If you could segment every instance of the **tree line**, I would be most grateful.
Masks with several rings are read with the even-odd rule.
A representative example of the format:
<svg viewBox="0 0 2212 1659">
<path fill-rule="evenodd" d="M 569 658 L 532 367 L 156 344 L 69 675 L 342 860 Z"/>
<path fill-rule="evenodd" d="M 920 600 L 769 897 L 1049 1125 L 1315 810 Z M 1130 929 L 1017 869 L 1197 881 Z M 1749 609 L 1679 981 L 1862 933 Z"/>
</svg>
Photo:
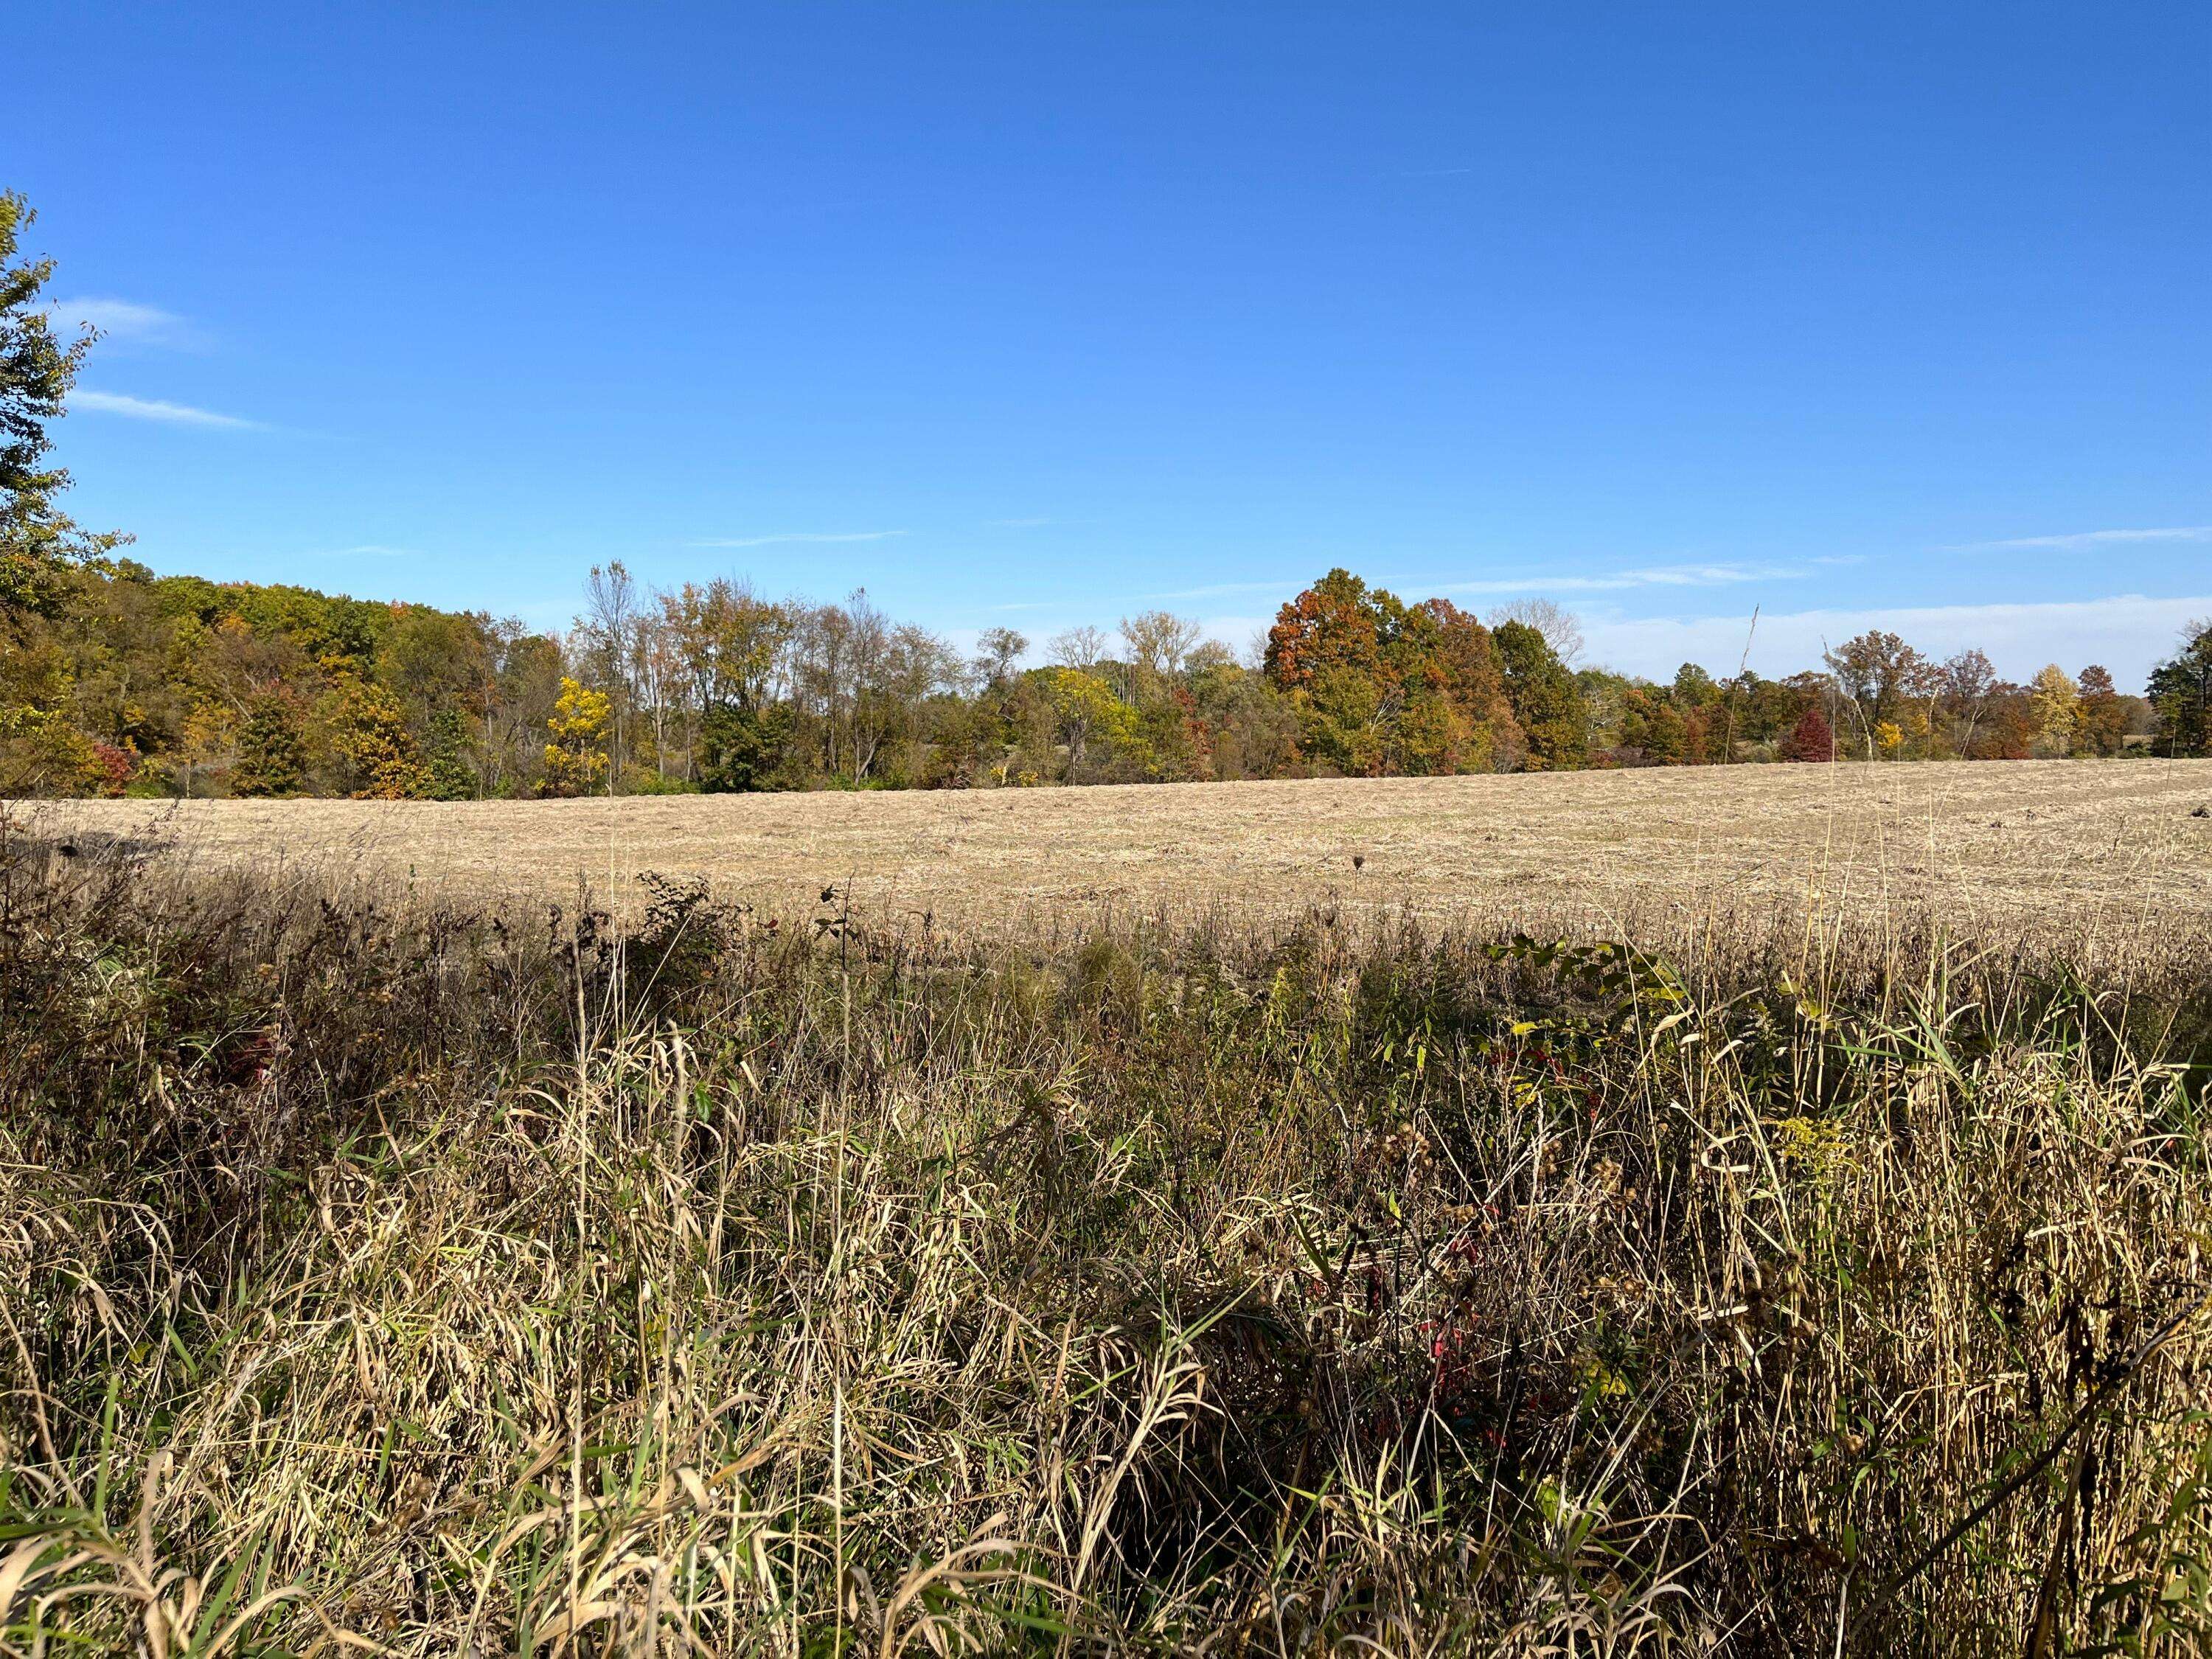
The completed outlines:
<svg viewBox="0 0 2212 1659">
<path fill-rule="evenodd" d="M 0 696 L 0 789 L 10 794 L 296 795 L 445 799 L 851 787 L 976 787 L 1303 777 L 1414 775 L 1626 766 L 2211 754 L 2212 627 L 2201 627 L 2141 695 L 2122 694 L 2103 667 L 2045 668 L 2025 685 L 2003 681 L 1978 650 L 1936 660 L 1891 634 L 1869 631 L 1826 653 L 1820 666 L 1780 679 L 1685 665 L 1667 683 L 1580 665 L 1572 617 L 1539 603 L 1478 618 L 1440 598 L 1412 604 L 1335 569 L 1284 605 L 1263 641 L 1242 656 L 1164 611 L 1055 636 L 1031 666 L 1032 642 L 1011 629 L 992 629 L 965 654 L 928 629 L 889 618 L 861 592 L 837 603 L 772 599 L 732 578 L 651 590 L 617 562 L 592 570 L 574 627 L 550 634 L 481 614 L 154 573 L 112 550 L 49 573 L 39 602 L 7 601 Z"/>
<path fill-rule="evenodd" d="M 308 588 L 157 575 L 125 554 L 127 537 L 86 532 L 59 508 L 68 475 L 50 465 L 47 423 L 60 415 L 91 337 L 61 340 L 38 301 L 51 264 L 15 259 L 28 208 L 0 194 L 0 793 L 477 798 L 824 787 L 977 787 L 1815 761 L 2212 754 L 2212 623 L 2197 623 L 2139 695 L 2123 694 L 2103 666 L 2045 667 L 2024 686 L 2004 682 L 1978 650 L 1935 660 L 1890 633 L 1869 632 L 1825 653 L 1821 665 L 1777 681 L 1745 671 L 1723 679 L 1688 663 L 1667 684 L 1579 665 L 1582 641 L 1572 616 L 1537 600 L 1478 618 L 1441 597 L 1411 604 L 1336 568 L 1284 605 L 1265 638 L 1241 654 L 1164 611 L 1058 635 L 1033 665 L 1032 641 L 998 627 L 963 653 L 932 630 L 886 617 L 862 591 L 838 602 L 770 598 L 734 577 L 648 588 L 617 561 L 592 569 L 573 629 L 544 633 L 488 614 L 328 595 Z"/>
</svg>

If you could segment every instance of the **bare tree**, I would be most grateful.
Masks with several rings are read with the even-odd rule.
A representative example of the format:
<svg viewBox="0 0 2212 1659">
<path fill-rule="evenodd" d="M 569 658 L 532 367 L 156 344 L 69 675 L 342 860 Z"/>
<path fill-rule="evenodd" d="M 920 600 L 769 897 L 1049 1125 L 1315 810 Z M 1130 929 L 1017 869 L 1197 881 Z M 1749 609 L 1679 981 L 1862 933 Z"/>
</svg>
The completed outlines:
<svg viewBox="0 0 2212 1659">
<path fill-rule="evenodd" d="M 577 619 L 577 632 L 594 676 L 609 693 L 614 709 L 612 754 L 608 774 L 608 792 L 613 793 L 627 760 L 629 724 L 635 700 L 632 674 L 638 595 L 635 582 L 618 559 L 604 567 L 592 566 L 586 581 L 586 615 Z"/>
<path fill-rule="evenodd" d="M 1049 659 L 1055 665 L 1087 672 L 1105 659 L 1106 636 L 1101 629 L 1089 624 L 1067 629 L 1054 637 L 1048 647 Z"/>
<path fill-rule="evenodd" d="M 985 630 L 978 638 L 976 655 L 972 659 L 973 672 L 987 690 L 1000 690 L 1012 677 L 1017 662 L 1029 649 L 1030 642 L 1026 637 L 1012 629 L 1001 626 Z"/>
<path fill-rule="evenodd" d="M 1121 620 L 1119 632 L 1127 650 L 1129 664 L 1140 672 L 1170 678 L 1179 673 L 1203 634 L 1199 623 L 1158 609 Z"/>
<path fill-rule="evenodd" d="M 1493 609 L 1486 620 L 1492 629 L 1505 622 L 1516 622 L 1529 628 L 1540 635 L 1561 664 L 1571 668 L 1583 652 L 1585 643 L 1578 617 L 1547 598 L 1534 597 L 1516 600 Z"/>
<path fill-rule="evenodd" d="M 642 714 L 650 718 L 653 740 L 652 763 L 657 775 L 668 776 L 669 742 L 668 724 L 682 677 L 674 635 L 657 607 L 641 607 L 631 623 L 629 645 L 629 676 Z M 688 754 L 684 770 L 688 776 Z"/>
<path fill-rule="evenodd" d="M 890 672 L 894 641 L 893 627 L 887 617 L 873 605 L 864 589 L 854 589 L 845 605 L 847 681 L 842 690 L 847 750 L 852 760 L 850 776 L 857 782 L 866 779 L 890 724 L 881 695 L 884 681 Z"/>
</svg>

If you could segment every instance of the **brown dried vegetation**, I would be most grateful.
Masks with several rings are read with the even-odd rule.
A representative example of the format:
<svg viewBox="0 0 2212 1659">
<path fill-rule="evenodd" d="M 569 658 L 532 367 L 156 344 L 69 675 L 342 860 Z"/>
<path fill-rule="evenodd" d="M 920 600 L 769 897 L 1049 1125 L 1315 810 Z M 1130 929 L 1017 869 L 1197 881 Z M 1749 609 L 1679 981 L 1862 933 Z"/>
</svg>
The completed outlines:
<svg viewBox="0 0 2212 1659">
<path fill-rule="evenodd" d="M 1940 925 L 1954 936 L 2027 944 L 2105 963 L 2212 949 L 2212 836 L 2190 812 L 2212 796 L 2212 761 L 1742 768 L 975 792 L 881 792 L 509 802 L 204 801 L 15 803 L 7 811 L 47 833 L 156 834 L 200 867 L 287 868 L 437 899 L 570 898 L 583 878 L 618 901 L 641 870 L 707 878 L 720 896 L 802 911 L 827 878 L 871 921 L 1018 935 L 1085 927 L 1100 909 L 1186 924 L 1207 916 L 1278 926 L 1318 903 L 1361 912 L 1410 908 L 1431 922 L 1484 931 L 1571 932 L 1677 951 L 1747 930 Z"/>
<path fill-rule="evenodd" d="M 1517 939 L 1499 908 L 1449 925 L 1337 904 L 957 934 L 854 895 L 826 859 L 804 893 L 756 907 L 679 874 L 525 905 L 349 897 L 320 875 L 97 837 L 84 825 L 0 842 L 0 1650 L 245 1653 L 1803 1653 L 2197 1652 L 2212 1635 L 2212 1322 L 2204 1311 L 2212 988 L 2188 914 L 2106 935 L 2061 911 L 2100 968 L 2033 941 L 1947 939 L 1922 911 L 1804 906 L 1674 925 L 1666 960 L 1637 936 Z M 1364 882 L 1405 848 L 1364 827 Z"/>
</svg>

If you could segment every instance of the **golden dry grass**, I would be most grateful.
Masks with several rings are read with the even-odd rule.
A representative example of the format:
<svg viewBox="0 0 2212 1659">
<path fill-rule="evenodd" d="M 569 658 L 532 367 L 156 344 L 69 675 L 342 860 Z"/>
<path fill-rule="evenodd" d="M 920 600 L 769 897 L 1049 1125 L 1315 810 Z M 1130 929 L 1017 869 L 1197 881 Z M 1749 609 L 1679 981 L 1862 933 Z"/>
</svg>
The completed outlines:
<svg viewBox="0 0 2212 1659">
<path fill-rule="evenodd" d="M 829 884 L 858 910 L 966 927 L 1094 914 L 1103 906 L 1152 913 L 1290 914 L 1314 904 L 1413 908 L 1434 917 L 1544 928 L 1668 930 L 1670 919 L 1817 915 L 1849 922 L 1929 916 L 1960 936 L 2033 938 L 2100 955 L 2148 936 L 2201 942 L 2212 928 L 2212 819 L 2191 816 L 2212 799 L 2212 763 L 2057 763 L 1735 769 L 957 793 L 864 793 L 444 804 L 316 801 L 70 802 L 12 809 L 59 828 L 170 838 L 196 862 L 346 866 L 420 890 L 562 896 L 586 879 L 602 894 L 623 894 L 639 871 L 708 877 L 717 888 L 780 909 L 812 904 Z"/>
<path fill-rule="evenodd" d="M 677 1655 L 1208 1656 L 1995 1656 L 2212 1652 L 2212 1310 L 2203 1256 L 2212 1231 L 2212 957 L 2122 984 L 1908 938 L 1863 973 L 1822 949 L 1780 955 L 1741 979 L 1617 948 L 1434 937 L 1426 927 L 1113 928 L 927 953 L 836 925 L 776 928 L 679 894 L 629 925 L 350 903 L 305 874 L 220 871 L 0 837 L 0 1656 L 134 1652 L 164 1659 L 335 1653 L 666 1659 Z"/>
</svg>

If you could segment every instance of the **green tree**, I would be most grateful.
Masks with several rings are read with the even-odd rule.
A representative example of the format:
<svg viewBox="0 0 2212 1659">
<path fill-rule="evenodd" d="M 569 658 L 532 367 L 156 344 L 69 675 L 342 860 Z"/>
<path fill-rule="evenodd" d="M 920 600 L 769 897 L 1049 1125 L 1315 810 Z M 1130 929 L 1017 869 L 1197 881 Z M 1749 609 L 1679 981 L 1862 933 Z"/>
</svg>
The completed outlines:
<svg viewBox="0 0 2212 1659">
<path fill-rule="evenodd" d="M 454 801 L 476 798 L 479 792 L 479 775 L 469 760 L 469 741 L 462 708 L 454 703 L 437 708 L 430 718 L 422 771 L 421 793 L 431 799 Z"/>
<path fill-rule="evenodd" d="M 299 794 L 306 786 L 307 774 L 303 713 L 296 698 L 289 690 L 276 690 L 258 696 L 250 702 L 239 735 L 237 758 L 231 770 L 232 793 L 243 797 L 281 797 Z"/>
<path fill-rule="evenodd" d="M 773 788 L 787 757 L 793 726 L 788 708 L 778 704 L 750 704 L 732 700 L 719 702 L 708 708 L 700 722 L 698 785 L 708 793 L 744 793 Z"/>
<path fill-rule="evenodd" d="M 1001 695 L 1015 676 L 1017 663 L 1030 647 L 1029 639 L 1013 629 L 1000 626 L 983 630 L 977 640 L 977 650 L 970 663 L 971 671 L 986 693 Z"/>
<path fill-rule="evenodd" d="M 1684 718 L 1669 695 L 1657 688 L 1636 684 L 1623 691 L 1617 741 L 1623 759 L 1656 764 L 1680 764 L 1686 758 L 1687 732 Z"/>
<path fill-rule="evenodd" d="M 1709 672 L 1698 664 L 1686 662 L 1680 666 L 1672 685 L 1671 695 L 1677 706 L 1685 709 L 1708 707 L 1722 700 L 1722 690 Z"/>
<path fill-rule="evenodd" d="M 0 608 L 50 615 L 62 605 L 70 570 L 115 548 L 124 538 L 87 535 L 55 508 L 54 499 L 70 484 L 67 471 L 46 464 L 52 444 L 46 424 L 65 413 L 65 401 L 94 336 L 89 330 L 72 342 L 58 340 L 40 297 L 55 269 L 51 259 L 17 259 L 21 236 L 36 218 L 25 199 L 14 192 L 0 192 Z"/>
<path fill-rule="evenodd" d="M 791 711 L 771 702 L 769 687 L 776 663 L 793 636 L 793 618 L 785 607 L 763 600 L 745 584 L 719 577 L 703 586 L 691 583 L 658 596 L 657 626 L 669 641 L 674 684 L 681 687 L 686 722 L 697 722 L 693 742 L 699 784 L 711 792 L 731 792 L 770 787 L 786 763 L 792 737 Z"/>
<path fill-rule="evenodd" d="M 1263 675 L 1225 659 L 1208 662 L 1192 672 L 1190 691 L 1211 732 L 1213 776 L 1227 780 L 1274 778 L 1295 773 L 1298 760 L 1297 718 L 1287 702 Z"/>
<path fill-rule="evenodd" d="M 1516 720 L 1526 735 L 1529 769 L 1565 769 L 1581 766 L 1586 760 L 1586 712 L 1580 687 L 1541 633 L 1527 623 L 1507 620 L 1492 632 L 1504 671 L 1506 693 Z"/>
<path fill-rule="evenodd" d="M 2145 690 L 2157 717 L 2156 747 L 2159 752 L 2172 757 L 2212 756 L 2212 619 L 2192 623 L 2185 632 L 2183 646 L 2173 659 L 2159 665 L 2150 676 Z"/>
<path fill-rule="evenodd" d="M 51 260 L 17 258 L 21 236 L 35 216 L 22 197 L 0 191 L 0 792 L 65 793 L 107 786 L 115 765 L 75 719 L 82 684 L 73 648 L 88 641 L 58 637 L 54 624 L 76 602 L 79 572 L 96 564 L 127 538 L 88 534 L 57 509 L 54 499 L 69 485 L 68 473 L 46 463 L 52 444 L 46 424 L 61 415 L 93 334 L 66 343 L 58 338 L 40 297 L 54 270 Z"/>
</svg>

